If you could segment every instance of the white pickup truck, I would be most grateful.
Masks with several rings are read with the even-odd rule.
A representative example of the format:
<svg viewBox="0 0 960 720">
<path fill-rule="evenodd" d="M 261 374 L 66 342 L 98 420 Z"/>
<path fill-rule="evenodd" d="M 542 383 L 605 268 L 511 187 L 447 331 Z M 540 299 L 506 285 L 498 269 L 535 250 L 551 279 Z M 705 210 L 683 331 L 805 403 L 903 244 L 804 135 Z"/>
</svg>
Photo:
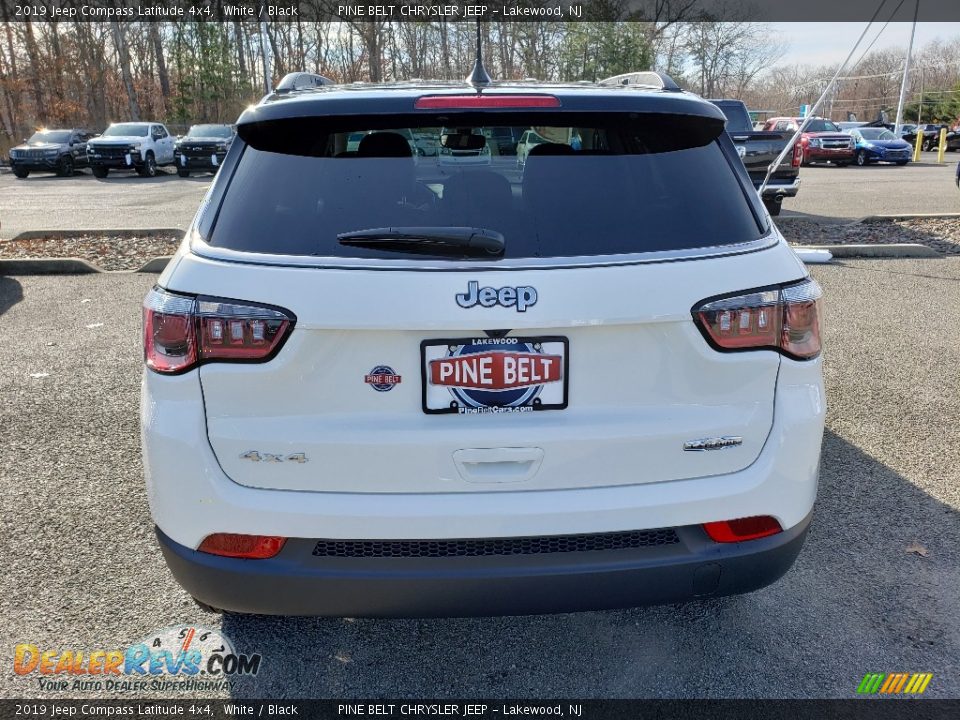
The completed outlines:
<svg viewBox="0 0 960 720">
<path fill-rule="evenodd" d="M 163 124 L 152 122 L 112 123 L 101 135 L 88 143 L 88 161 L 96 178 L 105 178 L 111 169 L 134 170 L 143 177 L 156 177 L 158 166 L 173 165 L 175 139 Z"/>
</svg>

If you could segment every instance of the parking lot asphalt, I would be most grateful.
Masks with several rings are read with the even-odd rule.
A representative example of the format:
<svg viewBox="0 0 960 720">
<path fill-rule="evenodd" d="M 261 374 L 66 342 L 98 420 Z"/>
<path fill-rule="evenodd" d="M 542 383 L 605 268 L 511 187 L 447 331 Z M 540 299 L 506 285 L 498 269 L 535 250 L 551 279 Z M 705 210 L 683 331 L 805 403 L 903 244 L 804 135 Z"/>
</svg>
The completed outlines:
<svg viewBox="0 0 960 720">
<path fill-rule="evenodd" d="M 186 228 L 190 223 L 213 177 L 205 173 L 182 179 L 168 169 L 162 169 L 155 178 L 142 178 L 133 172 L 112 173 L 105 179 L 94 178 L 89 170 L 81 170 L 69 179 L 47 174 L 33 174 L 21 181 L 8 172 L 0 173 L 0 238 L 9 238 L 28 230 L 66 230 Z"/>
<path fill-rule="evenodd" d="M 936 153 L 922 153 L 921 161 L 901 167 L 891 164 L 838 167 L 826 164 L 801 168 L 801 187 L 797 197 L 784 199 L 782 215 L 850 220 L 870 215 L 934 213 L 960 213 L 960 195 L 955 184 L 955 173 L 960 154 L 946 152 L 944 165 L 936 164 Z"/>
<path fill-rule="evenodd" d="M 237 682 L 230 692 L 239 697 L 851 697 L 866 672 L 932 672 L 928 697 L 960 697 L 960 347 L 956 340 L 956 308 L 960 306 L 960 259 L 934 260 L 857 260 L 812 268 L 826 296 L 826 378 L 829 407 L 819 494 L 811 533 L 795 566 L 779 583 L 750 595 L 636 610 L 531 617 L 430 620 L 363 620 L 214 615 L 200 611 L 171 579 L 155 543 L 147 508 L 139 452 L 140 303 L 155 275 L 0 277 L 0 516 L 4 569 L 0 594 L 0 697 L 65 697 L 39 688 L 36 675 L 20 677 L 11 672 L 16 643 L 34 643 L 42 649 L 122 649 L 158 628 L 192 622 L 221 629 L 241 652 L 263 654 L 260 675 Z M 74 691 L 65 696 L 109 696 L 114 693 Z M 150 693 L 146 696 L 191 697 L 191 693 Z"/>
<path fill-rule="evenodd" d="M 0 173 L 0 238 L 9 238 L 27 230 L 76 230 L 134 228 L 187 228 L 213 177 L 205 173 L 181 179 L 167 167 L 156 178 L 142 178 L 131 172 L 113 173 L 105 179 L 97 179 L 84 169 L 71 178 L 61 178 L 48 174 L 33 174 L 25 180 L 18 180 L 8 172 Z M 921 163 L 900 167 L 889 165 L 858 167 L 809 166 L 801 170 L 802 186 L 798 197 L 784 200 L 784 215 L 817 216 L 842 219 L 851 219 L 874 214 L 960 212 L 960 196 L 954 183 L 954 172 L 960 154 L 948 153 L 944 165 L 935 165 L 936 153 L 924 153 Z"/>
</svg>

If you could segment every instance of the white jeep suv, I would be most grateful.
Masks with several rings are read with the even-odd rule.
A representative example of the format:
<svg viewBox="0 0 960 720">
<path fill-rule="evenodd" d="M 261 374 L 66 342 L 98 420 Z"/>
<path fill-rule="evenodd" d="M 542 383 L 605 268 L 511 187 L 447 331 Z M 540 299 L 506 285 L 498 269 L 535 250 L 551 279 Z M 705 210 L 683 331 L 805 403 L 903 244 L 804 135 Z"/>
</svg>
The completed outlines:
<svg viewBox="0 0 960 720">
<path fill-rule="evenodd" d="M 405 83 L 343 88 L 320 81 L 307 89 L 283 88 L 240 116 L 237 137 L 182 246 L 145 300 L 142 437 L 149 501 L 161 549 L 176 580 L 204 606 L 239 612 L 344 616 L 451 616 L 533 613 L 633 606 L 750 591 L 774 582 L 793 564 L 806 534 L 815 498 L 825 406 L 820 357 L 819 288 L 770 220 L 726 132 L 720 110 L 664 80 L 659 86 L 586 85 Z M 512 155 L 494 155 L 485 166 L 413 157 L 407 138 L 447 129 L 490 136 L 513 127 L 552 128 L 551 136 L 578 138 L 577 146 L 551 142 L 533 146 L 521 170 Z"/>
</svg>

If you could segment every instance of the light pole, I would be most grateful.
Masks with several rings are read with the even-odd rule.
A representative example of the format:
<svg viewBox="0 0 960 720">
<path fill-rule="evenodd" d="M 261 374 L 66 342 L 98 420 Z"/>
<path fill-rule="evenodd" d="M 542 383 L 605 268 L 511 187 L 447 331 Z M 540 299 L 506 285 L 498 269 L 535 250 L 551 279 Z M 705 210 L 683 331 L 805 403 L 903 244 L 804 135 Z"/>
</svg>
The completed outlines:
<svg viewBox="0 0 960 720">
<path fill-rule="evenodd" d="M 902 116 L 906 90 L 912 53 L 912 49 L 915 33 L 920 0 L 916 0 L 915 11 L 904 69 L 897 110 L 894 132 L 895 136 L 899 137 L 902 126 Z"/>
</svg>

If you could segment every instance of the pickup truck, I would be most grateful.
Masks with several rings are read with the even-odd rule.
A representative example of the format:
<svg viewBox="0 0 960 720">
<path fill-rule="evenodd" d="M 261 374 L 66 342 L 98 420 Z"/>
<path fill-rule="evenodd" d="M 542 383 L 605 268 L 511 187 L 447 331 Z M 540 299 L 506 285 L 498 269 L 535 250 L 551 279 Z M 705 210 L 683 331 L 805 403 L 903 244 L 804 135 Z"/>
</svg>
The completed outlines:
<svg viewBox="0 0 960 720">
<path fill-rule="evenodd" d="M 734 143 L 755 187 L 759 190 L 766 175 L 769 165 L 778 157 L 792 136 L 792 132 L 755 131 L 746 105 L 739 100 L 718 99 L 710 101 L 720 109 L 727 119 L 726 131 Z M 783 198 L 797 196 L 800 184 L 799 171 L 801 159 L 801 152 L 799 142 L 772 175 L 763 193 L 763 203 L 771 215 L 779 215 Z"/>
<path fill-rule="evenodd" d="M 780 117 L 767 120 L 764 130 L 795 133 L 806 120 L 806 126 L 799 140 L 801 164 L 805 166 L 814 163 L 831 163 L 837 167 L 845 167 L 855 160 L 855 145 L 853 139 L 827 118 L 813 117 L 807 119 L 800 117 Z"/>
<path fill-rule="evenodd" d="M 88 161 L 96 178 L 105 178 L 111 169 L 134 170 L 143 177 L 155 177 L 159 166 L 174 164 L 174 139 L 163 124 L 147 122 L 113 123 L 97 138 L 87 144 Z"/>
</svg>

